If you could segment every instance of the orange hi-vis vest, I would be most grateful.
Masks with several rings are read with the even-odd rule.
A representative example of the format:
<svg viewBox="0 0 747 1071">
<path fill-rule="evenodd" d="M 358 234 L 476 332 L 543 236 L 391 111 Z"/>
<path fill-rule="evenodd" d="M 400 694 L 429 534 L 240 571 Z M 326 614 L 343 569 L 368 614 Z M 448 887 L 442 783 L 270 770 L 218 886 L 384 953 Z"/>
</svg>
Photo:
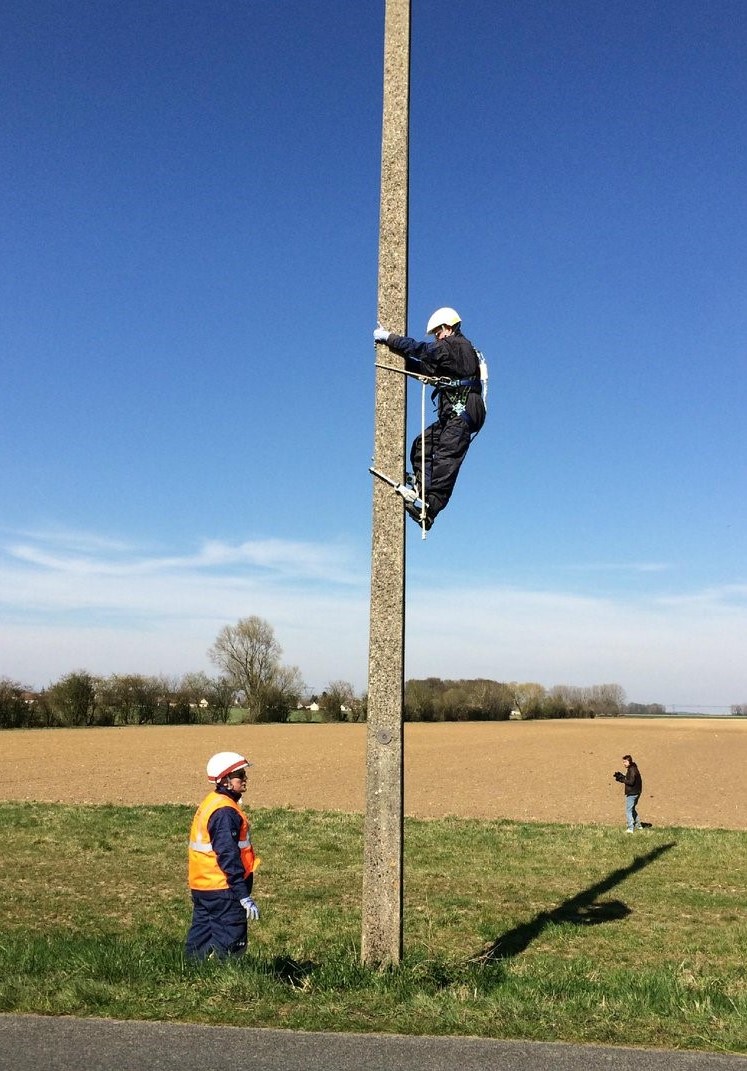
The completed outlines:
<svg viewBox="0 0 747 1071">
<path fill-rule="evenodd" d="M 190 832 L 188 859 L 188 880 L 190 889 L 200 891 L 227 890 L 229 886 L 226 876 L 219 866 L 216 854 L 211 845 L 208 824 L 210 817 L 221 807 L 231 807 L 242 817 L 238 843 L 245 878 L 255 869 L 255 856 L 250 837 L 250 829 L 248 820 L 235 801 L 226 795 L 213 791 L 208 794 L 198 808 L 194 816 Z"/>
</svg>

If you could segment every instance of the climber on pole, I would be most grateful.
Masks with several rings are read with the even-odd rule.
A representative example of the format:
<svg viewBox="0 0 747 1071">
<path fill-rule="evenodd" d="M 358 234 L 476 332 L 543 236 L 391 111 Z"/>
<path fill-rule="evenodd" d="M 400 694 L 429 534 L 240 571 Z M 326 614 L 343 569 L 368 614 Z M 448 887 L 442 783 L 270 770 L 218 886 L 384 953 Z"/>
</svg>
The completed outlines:
<svg viewBox="0 0 747 1071">
<path fill-rule="evenodd" d="M 392 333 L 380 325 L 374 330 L 374 340 L 405 358 L 405 371 L 435 381 L 432 398 L 436 401 L 438 415 L 436 420 L 413 440 L 410 455 L 413 471 L 409 484 L 422 499 L 426 513 L 404 493 L 406 511 L 418 524 L 429 530 L 438 513 L 445 508 L 452 494 L 460 468 L 472 440 L 482 427 L 486 416 L 487 365 L 481 355 L 461 332 L 461 318 L 454 308 L 442 307 L 435 311 L 427 323 L 426 333 L 433 336 L 433 340 L 424 342 Z"/>
</svg>

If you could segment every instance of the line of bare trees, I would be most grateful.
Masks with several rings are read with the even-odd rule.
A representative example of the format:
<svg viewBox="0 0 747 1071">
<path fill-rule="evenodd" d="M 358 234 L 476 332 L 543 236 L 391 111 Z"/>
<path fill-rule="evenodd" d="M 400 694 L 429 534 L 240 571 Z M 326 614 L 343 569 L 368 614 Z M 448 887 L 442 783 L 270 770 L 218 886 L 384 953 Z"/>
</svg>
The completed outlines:
<svg viewBox="0 0 747 1071">
<path fill-rule="evenodd" d="M 84 670 L 77 670 L 64 676 L 40 692 L 34 692 L 7 678 L 0 679 L 0 728 L 17 728 L 207 723 L 227 721 L 233 704 L 233 689 L 225 679 L 210 678 L 204 673 L 188 674 L 179 679 L 132 674 L 97 677 Z"/>
<path fill-rule="evenodd" d="M 366 695 L 357 695 L 349 681 L 332 681 L 320 695 L 310 695 L 301 688 L 290 691 L 267 689 L 264 706 L 256 700 L 247 705 L 245 689 L 236 689 L 236 682 L 225 676 L 211 678 L 203 673 L 190 673 L 179 679 L 133 675 L 113 675 L 102 679 L 80 669 L 66 675 L 38 694 L 7 678 L 0 680 L 0 728 L 15 728 L 171 724 L 206 724 L 227 722 L 236 706 L 241 721 L 262 722 L 295 720 L 335 722 L 365 722 L 367 711 Z M 600 685 L 588 688 L 558 686 L 548 689 L 537 683 L 499 682 L 487 679 L 459 680 L 429 679 L 405 682 L 405 720 L 429 722 L 553 718 L 574 718 L 665 713 L 661 704 L 626 704 L 623 690 L 618 685 Z"/>
<path fill-rule="evenodd" d="M 513 716 L 525 719 L 610 717 L 624 715 L 628 710 L 624 690 L 617 684 L 604 684 L 587 687 L 560 685 L 547 689 L 539 683 L 499 682 L 487 679 L 469 680 L 443 680 L 438 677 L 422 680 L 409 680 L 405 687 L 405 703 L 406 719 L 414 721 L 506 720 Z M 646 713 L 658 712 L 652 706 Z"/>
<path fill-rule="evenodd" d="M 238 706 L 241 720 L 252 723 L 286 721 L 298 710 L 313 708 L 324 721 L 363 721 L 366 717 L 366 695 L 357 695 L 348 681 L 332 681 L 319 697 L 310 695 L 298 668 L 282 664 L 282 651 L 271 624 L 255 615 L 223 627 L 207 654 L 221 674 L 214 678 L 200 671 L 176 679 L 135 675 L 93 676 L 84 669 L 69 673 L 38 694 L 7 678 L 0 678 L 0 728 L 71 726 L 225 723 Z M 488 679 L 452 680 L 429 678 L 408 680 L 405 687 L 405 718 L 409 721 L 450 721 L 617 716 L 627 713 L 665 713 L 661 704 L 627 704 L 623 689 L 614 683 L 583 687 L 560 685 L 548 689 L 537 683 L 500 682 Z"/>
</svg>

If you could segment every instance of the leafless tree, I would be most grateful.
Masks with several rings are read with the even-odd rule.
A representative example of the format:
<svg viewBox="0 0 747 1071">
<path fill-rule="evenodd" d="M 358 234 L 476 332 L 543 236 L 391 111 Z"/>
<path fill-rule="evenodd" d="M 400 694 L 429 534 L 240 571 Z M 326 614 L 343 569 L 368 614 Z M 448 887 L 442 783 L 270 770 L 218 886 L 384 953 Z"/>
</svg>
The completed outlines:
<svg viewBox="0 0 747 1071">
<path fill-rule="evenodd" d="M 257 616 L 250 616 L 222 629 L 208 653 L 212 662 L 220 668 L 238 692 L 244 692 L 247 710 L 246 720 L 252 722 L 283 719 L 283 710 L 287 714 L 304 688 L 300 672 L 296 667 L 284 667 L 281 662 L 282 650 L 275 637 L 273 627 L 265 620 Z"/>
<path fill-rule="evenodd" d="M 353 687 L 349 682 L 342 680 L 335 680 L 328 684 L 319 701 L 320 708 L 325 721 L 332 722 L 339 722 L 347 719 L 348 712 L 352 711 L 355 695 Z"/>
</svg>

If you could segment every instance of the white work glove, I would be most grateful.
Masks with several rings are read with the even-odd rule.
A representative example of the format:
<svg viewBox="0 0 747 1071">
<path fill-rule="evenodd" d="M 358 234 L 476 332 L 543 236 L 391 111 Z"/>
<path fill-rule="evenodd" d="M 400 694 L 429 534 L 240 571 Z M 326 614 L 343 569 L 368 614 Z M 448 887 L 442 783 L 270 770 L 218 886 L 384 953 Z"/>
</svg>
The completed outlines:
<svg viewBox="0 0 747 1071">
<path fill-rule="evenodd" d="M 391 332 L 383 327 L 378 323 L 377 326 L 373 333 L 373 335 L 375 342 L 386 343 L 389 337 Z"/>
<path fill-rule="evenodd" d="M 257 905 L 251 897 L 245 897 L 240 900 L 240 904 L 245 910 L 248 921 L 255 921 L 259 919 L 260 915 Z"/>
</svg>

